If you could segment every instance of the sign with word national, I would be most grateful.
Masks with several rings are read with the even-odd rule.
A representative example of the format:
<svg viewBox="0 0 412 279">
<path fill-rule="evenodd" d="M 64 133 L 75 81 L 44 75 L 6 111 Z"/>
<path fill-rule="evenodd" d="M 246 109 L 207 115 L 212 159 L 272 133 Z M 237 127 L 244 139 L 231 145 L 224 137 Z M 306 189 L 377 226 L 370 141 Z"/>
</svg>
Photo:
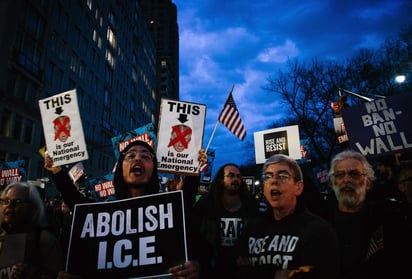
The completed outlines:
<svg viewBox="0 0 412 279">
<path fill-rule="evenodd" d="M 204 127 L 206 111 L 206 106 L 201 104 L 185 102 L 168 99 L 163 98 L 161 102 L 161 109 L 158 132 L 158 144 L 156 152 L 159 164 L 158 166 L 159 172 L 180 174 L 187 175 L 199 175 L 200 168 L 198 168 L 198 152 L 202 147 Z"/>
<path fill-rule="evenodd" d="M 412 94 L 398 94 L 386 98 L 364 103 L 342 110 L 342 114 L 348 136 L 350 147 L 366 156 L 377 156 L 396 153 L 412 148 L 412 130 L 410 127 L 410 119 L 412 119 L 412 112 L 410 105 L 412 102 Z"/>
<path fill-rule="evenodd" d="M 53 160 L 54 166 L 58 166 L 81 161 L 88 159 L 88 155 L 85 142 L 80 114 L 78 106 L 76 90 L 74 89 L 50 97 L 45 99 L 39 100 L 39 104 L 42 120 L 44 133 L 48 154 Z"/>
<path fill-rule="evenodd" d="M 259 164 L 263 163 L 271 156 L 275 154 L 283 154 L 297 160 L 302 158 L 302 155 L 300 151 L 300 143 L 299 130 L 297 125 L 292 125 L 294 126 L 289 126 L 271 129 L 258 132 L 254 132 L 255 151 L 256 163 Z"/>
<path fill-rule="evenodd" d="M 80 275 L 86 278 L 152 278 L 168 274 L 167 270 L 171 267 L 184 263 L 188 260 L 183 199 L 183 191 L 173 191 L 123 200 L 75 205 L 66 269 L 70 273 Z"/>
</svg>

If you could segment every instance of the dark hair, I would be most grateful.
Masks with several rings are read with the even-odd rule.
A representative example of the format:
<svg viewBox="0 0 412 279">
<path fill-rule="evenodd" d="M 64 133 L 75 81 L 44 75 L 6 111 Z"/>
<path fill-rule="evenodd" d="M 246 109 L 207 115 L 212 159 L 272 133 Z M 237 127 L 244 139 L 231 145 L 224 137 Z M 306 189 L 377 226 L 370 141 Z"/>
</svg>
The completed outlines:
<svg viewBox="0 0 412 279">
<path fill-rule="evenodd" d="M 224 179 L 225 172 L 224 171 L 226 167 L 231 166 L 235 167 L 240 170 L 239 166 L 233 163 L 228 163 L 224 165 L 217 171 L 217 172 L 210 186 L 208 194 L 219 206 L 222 206 L 222 199 L 221 199 L 224 188 L 225 187 L 222 187 Z M 246 194 L 247 190 L 246 185 L 243 180 L 244 179 L 241 179 L 240 184 L 239 194 L 242 195 Z"/>
<path fill-rule="evenodd" d="M 138 145 L 145 147 L 153 156 L 153 161 L 154 167 L 151 179 L 145 187 L 144 195 L 154 194 L 159 192 L 160 188 L 158 175 L 158 171 L 157 167 L 158 163 L 153 148 L 149 144 L 144 141 L 137 140 L 130 143 L 123 151 L 120 155 L 116 164 L 116 167 L 114 175 L 114 182 L 115 194 L 117 199 L 125 199 L 131 197 L 130 192 L 128 187 L 125 183 L 123 177 L 123 170 L 122 165 L 124 158 L 124 154 L 132 147 Z"/>
</svg>

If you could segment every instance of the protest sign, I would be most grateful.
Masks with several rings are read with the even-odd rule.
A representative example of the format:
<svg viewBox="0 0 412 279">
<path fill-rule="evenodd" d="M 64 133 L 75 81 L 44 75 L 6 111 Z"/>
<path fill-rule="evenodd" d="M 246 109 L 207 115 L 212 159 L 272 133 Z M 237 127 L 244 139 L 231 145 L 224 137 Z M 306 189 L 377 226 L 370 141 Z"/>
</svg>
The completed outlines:
<svg viewBox="0 0 412 279">
<path fill-rule="evenodd" d="M 48 154 L 52 157 L 54 166 L 58 166 L 81 161 L 89 159 L 86 147 L 80 115 L 78 106 L 76 89 L 64 92 L 45 99 L 39 100 L 39 105 L 41 114 L 44 133 Z"/>
<path fill-rule="evenodd" d="M 337 139 L 339 144 L 343 144 L 348 142 L 348 137 L 345 125 L 344 126 L 343 118 L 341 117 L 336 117 L 333 119 L 335 134 L 336 132 Z"/>
<path fill-rule="evenodd" d="M 81 275 L 87 278 L 140 278 L 157 277 L 168 274 L 168 268 L 188 261 L 183 199 L 182 191 L 173 191 L 123 200 L 106 202 L 83 204 L 76 204 L 74 211 L 66 269 L 69 273 Z"/>
<path fill-rule="evenodd" d="M 150 123 L 145 125 L 123 134 L 112 138 L 112 143 L 116 159 L 118 159 L 120 154 L 131 142 L 139 140 L 148 143 L 155 151 L 156 143 L 156 137 L 153 124 Z"/>
<path fill-rule="evenodd" d="M 294 126 L 289 126 L 266 130 L 254 133 L 255 150 L 256 162 L 258 164 L 264 163 L 269 157 L 275 154 L 283 154 L 297 160 L 302 158 L 300 147 L 299 129 L 297 125 L 292 125 Z"/>
<path fill-rule="evenodd" d="M 357 150 L 366 156 L 377 156 L 396 153 L 412 148 L 412 129 L 410 129 L 410 119 L 412 119 L 412 111 L 409 107 L 412 101 L 412 94 L 398 94 L 386 98 L 364 103 L 342 110 L 342 114 L 348 136 L 350 147 L 355 150 Z"/>
<path fill-rule="evenodd" d="M 180 174 L 187 175 L 199 175 L 198 160 L 198 152 L 202 147 L 204 127 L 206 111 L 206 106 L 201 104 L 192 103 L 173 100 L 163 98 L 161 101 L 161 109 L 158 132 L 158 137 L 157 156 L 159 163 L 159 172 Z"/>
<path fill-rule="evenodd" d="M 18 161 L 12 161 L 0 163 L 0 190 L 4 189 L 8 184 L 21 182 L 26 181 L 26 177 L 25 162 L 24 160 L 20 160 Z"/>
<path fill-rule="evenodd" d="M 94 198 L 96 201 L 100 201 L 115 200 L 115 196 L 114 181 L 113 183 L 114 178 L 114 174 L 110 173 L 102 177 L 96 178 L 87 179 L 85 183 L 89 186 L 88 187 L 89 191 L 93 194 Z"/>
<path fill-rule="evenodd" d="M 255 178 L 252 176 L 243 176 L 242 178 L 244 183 L 245 183 L 246 186 L 248 191 L 252 194 L 256 193 L 255 192 Z"/>
<path fill-rule="evenodd" d="M 69 171 L 68 173 L 73 182 L 74 183 L 76 184 L 81 177 L 85 175 L 85 170 L 83 165 L 82 162 L 78 162 L 80 163 L 75 164 Z"/>
<path fill-rule="evenodd" d="M 215 157 L 216 150 L 211 148 L 209 148 L 206 153 L 207 157 L 207 161 L 205 165 L 201 167 L 200 171 L 200 179 L 201 183 L 211 183 L 212 179 L 213 164 Z"/>
</svg>

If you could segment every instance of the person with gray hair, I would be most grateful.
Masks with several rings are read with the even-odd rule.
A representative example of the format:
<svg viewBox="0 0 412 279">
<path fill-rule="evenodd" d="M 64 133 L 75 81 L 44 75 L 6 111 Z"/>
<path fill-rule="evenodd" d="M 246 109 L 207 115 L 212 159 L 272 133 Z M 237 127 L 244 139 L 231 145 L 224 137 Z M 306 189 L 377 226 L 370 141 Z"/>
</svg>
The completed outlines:
<svg viewBox="0 0 412 279">
<path fill-rule="evenodd" d="M 244 278 L 281 278 L 279 273 L 287 273 L 286 278 L 292 278 L 297 273 L 304 278 L 311 278 L 324 279 L 337 278 L 339 271 L 339 264 L 336 235 L 333 229 L 325 220 L 309 211 L 298 197 L 302 194 L 304 186 L 302 170 L 295 160 L 283 154 L 276 154 L 267 159 L 263 167 L 263 191 L 268 204 L 268 210 L 248 224 L 236 245 L 238 258 L 237 262 Z"/>
<path fill-rule="evenodd" d="M 332 160 L 328 175 L 334 192 L 339 203 L 339 210 L 346 212 L 356 212 L 361 208 L 366 198 L 366 194 L 371 188 L 375 179 L 375 173 L 372 167 L 365 157 L 361 153 L 350 150 L 346 150 L 336 155 Z M 348 184 L 347 181 L 351 181 Z"/>
<path fill-rule="evenodd" d="M 368 270 L 367 258 L 369 245 L 373 235 L 378 235 L 382 215 L 379 210 L 379 204 L 368 198 L 368 193 L 372 187 L 375 179 L 375 172 L 365 156 L 358 152 L 351 150 L 345 150 L 333 156 L 335 157 L 331 160 L 328 176 L 332 191 L 326 198 L 323 216 L 335 229 L 338 239 L 338 244 L 340 255 L 341 278 L 367 278 Z"/>
<path fill-rule="evenodd" d="M 25 242 L 24 261 L 15 263 L 11 268 L 6 267 L 7 273 L 13 278 L 56 278 L 59 270 L 64 269 L 64 263 L 61 246 L 57 237 L 47 229 L 47 222 L 44 204 L 39 192 L 35 186 L 27 182 L 8 184 L 0 195 L 0 210 L 2 217 L 2 228 L 7 235 L 20 234 L 25 237 Z"/>
</svg>

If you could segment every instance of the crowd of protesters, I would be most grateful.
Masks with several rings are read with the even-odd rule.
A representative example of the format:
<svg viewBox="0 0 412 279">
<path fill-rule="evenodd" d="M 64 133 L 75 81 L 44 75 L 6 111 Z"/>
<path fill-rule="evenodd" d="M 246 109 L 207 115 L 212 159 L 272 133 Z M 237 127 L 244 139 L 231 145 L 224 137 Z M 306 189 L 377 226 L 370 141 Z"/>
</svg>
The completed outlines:
<svg viewBox="0 0 412 279">
<path fill-rule="evenodd" d="M 372 161 L 358 152 L 346 149 L 331 160 L 328 174 L 330 190 L 325 196 L 316 191 L 315 182 L 307 174 L 311 170 L 285 155 L 276 154 L 266 160 L 261 171 L 263 186 L 255 196 L 247 191 L 239 167 L 234 163 L 227 163 L 218 170 L 208 192 L 200 196 L 197 191 L 199 184 L 198 177 L 179 177 L 168 181 L 166 191 L 183 190 L 190 234 L 188 238 L 190 255 L 189 260 L 167 270 L 176 278 L 332 278 L 340 279 L 412 277 L 406 256 L 412 248 L 412 164 L 409 153 L 392 155 Z M 64 265 L 68 251 L 74 204 L 93 201 L 73 187 L 67 187 L 72 181 L 62 168 L 53 166 L 51 158 L 46 158 L 45 167 L 49 171 L 61 195 L 43 199 L 40 206 L 39 196 L 33 193 L 34 186 L 24 183 L 9 184 L 1 194 L 1 235 L 25 232 L 31 235 L 29 244 L 32 251 L 23 262 L 0 269 L 1 278 L 80 278 L 75 275 L 64 272 Z M 118 160 L 114 181 L 116 198 L 122 199 L 158 193 L 160 189 L 156 157 L 153 149 L 144 142 L 137 141 L 125 149 Z"/>
</svg>

